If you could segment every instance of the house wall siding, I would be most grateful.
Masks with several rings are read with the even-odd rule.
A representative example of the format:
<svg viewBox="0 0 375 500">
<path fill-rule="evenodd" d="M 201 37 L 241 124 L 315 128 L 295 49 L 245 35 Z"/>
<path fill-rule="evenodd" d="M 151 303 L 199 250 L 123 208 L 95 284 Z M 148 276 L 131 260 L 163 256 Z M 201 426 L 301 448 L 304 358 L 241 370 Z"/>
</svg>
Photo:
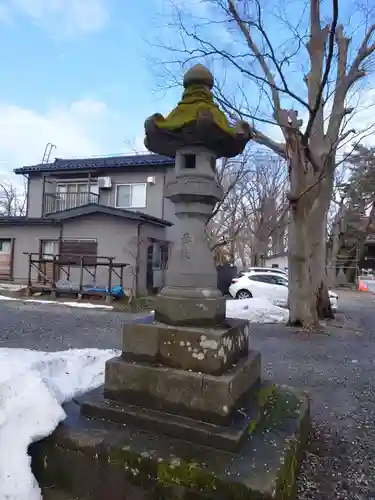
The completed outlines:
<svg viewBox="0 0 375 500">
<path fill-rule="evenodd" d="M 28 186 L 27 211 L 28 217 L 35 218 L 42 216 L 42 210 L 43 188 L 43 181 L 41 175 L 30 175 Z"/>
<path fill-rule="evenodd" d="M 164 218 L 163 215 L 164 210 L 163 206 L 164 186 L 164 171 L 158 171 L 156 172 L 147 170 L 136 172 L 111 172 L 107 174 L 112 180 L 112 187 L 110 190 L 100 189 L 100 195 L 99 202 L 104 205 L 116 207 L 116 186 L 122 184 L 143 183 L 147 183 L 147 178 L 151 176 L 155 177 L 155 184 L 148 184 L 146 191 L 146 207 L 136 207 L 133 209 L 129 208 L 129 210 L 135 210 L 160 218 Z"/>
<path fill-rule="evenodd" d="M 264 266 L 267 267 L 272 267 L 272 265 L 278 265 L 278 269 L 284 270 L 288 268 L 288 259 L 287 255 L 284 255 L 280 256 L 275 256 L 265 257 L 264 260 Z"/>
<path fill-rule="evenodd" d="M 98 242 L 97 256 L 114 257 L 114 262 L 130 264 L 129 268 L 124 268 L 124 289 L 132 288 L 136 268 L 138 235 L 140 240 L 138 262 L 139 266 L 138 275 L 138 294 L 147 295 L 147 253 L 148 239 L 152 238 L 163 241 L 167 238 L 165 228 L 143 223 L 138 230 L 139 222 L 126 219 L 113 217 L 102 214 L 94 214 L 64 221 L 61 231 L 59 226 L 45 226 L 41 225 L 31 226 L 24 225 L 0 226 L 0 238 L 15 238 L 13 273 L 14 271 L 14 280 L 27 282 L 28 273 L 28 256 L 23 254 L 24 251 L 39 253 L 41 240 L 65 239 L 75 239 L 79 240 L 94 239 Z M 108 283 L 108 267 L 102 266 L 97 268 L 96 281 L 97 286 L 106 287 Z M 78 284 L 80 280 L 80 268 L 72 266 L 70 280 Z M 94 284 L 93 278 L 89 272 L 83 271 L 83 284 Z M 119 284 L 120 280 L 113 272 L 112 277 L 112 286 Z M 32 276 L 33 281 L 37 279 L 37 272 L 33 269 Z M 61 273 L 60 279 L 66 279 L 66 275 Z M 88 268 L 93 272 L 93 268 Z"/>
<path fill-rule="evenodd" d="M 146 197 L 146 207 L 141 207 L 129 208 L 129 210 L 135 210 L 160 218 L 164 218 L 164 196 L 165 170 L 142 169 L 136 172 L 122 171 L 113 171 L 101 172 L 99 176 L 109 176 L 112 180 L 112 189 L 101 189 L 99 195 L 99 203 L 103 205 L 116 207 L 116 186 L 120 184 L 146 183 L 148 177 L 155 177 L 155 184 L 147 184 Z M 39 174 L 30 175 L 28 198 L 28 217 L 42 217 L 43 182 L 43 176 Z M 78 177 L 72 174 L 59 178 L 50 176 L 46 177 L 45 188 L 45 193 L 56 193 L 56 187 L 58 183 L 79 181 L 81 182 L 87 180 L 87 175 Z"/>
<path fill-rule="evenodd" d="M 16 225 L 12 226 L 0 226 L 0 238 L 14 238 L 15 240 L 14 246 L 13 277 L 14 281 L 26 282 L 28 277 L 28 256 L 22 252 L 39 253 L 41 240 L 50 240 L 59 238 L 60 228 L 58 225 L 54 226 L 48 226 L 38 225 L 34 226 L 20 225 Z M 32 269 L 32 279 L 37 280 L 37 273 L 35 269 Z"/>
<path fill-rule="evenodd" d="M 97 239 L 97 256 L 114 257 L 114 262 L 123 263 L 129 263 L 132 269 L 135 264 L 135 261 L 132 250 L 133 241 L 136 241 L 137 235 L 137 222 L 99 214 L 93 215 L 79 217 L 75 219 L 64 221 L 62 235 L 62 239 Z M 98 266 L 96 276 L 96 285 L 100 287 L 106 287 L 108 283 L 108 267 L 104 266 Z M 130 269 L 125 268 L 124 273 L 124 288 L 130 288 L 132 280 L 132 274 Z M 77 267 L 72 267 L 71 280 L 79 283 L 80 277 L 80 269 Z M 83 276 L 83 284 L 93 284 L 93 278 L 88 271 L 84 271 Z M 112 279 L 112 286 L 119 284 L 119 279 L 113 272 Z M 88 268 L 93 272 L 94 268 Z"/>
</svg>

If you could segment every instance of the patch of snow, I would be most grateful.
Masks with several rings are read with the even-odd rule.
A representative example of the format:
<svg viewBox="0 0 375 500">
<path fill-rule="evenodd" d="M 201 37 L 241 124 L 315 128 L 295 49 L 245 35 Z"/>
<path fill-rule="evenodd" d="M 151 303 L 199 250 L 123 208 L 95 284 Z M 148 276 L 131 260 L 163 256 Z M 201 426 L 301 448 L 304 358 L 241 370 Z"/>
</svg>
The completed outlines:
<svg viewBox="0 0 375 500">
<path fill-rule="evenodd" d="M 49 353 L 22 349 L 0 348 L 0 499 L 17 500 L 42 500 L 41 491 L 31 471 L 30 457 L 27 453 L 29 444 L 50 435 L 58 425 L 66 416 L 61 405 L 75 397 L 99 386 L 104 382 L 105 361 L 120 354 L 113 350 L 87 349 L 77 349 L 66 351 Z"/>
<path fill-rule="evenodd" d="M 48 300 L 34 299 L 30 299 L 11 297 L 0 295 L 0 300 L 20 301 L 27 303 L 53 304 L 69 306 L 70 307 L 91 308 L 95 309 L 99 308 L 112 310 L 113 306 L 91 303 L 76 301 L 63 301 L 59 302 L 59 301 Z"/>
<path fill-rule="evenodd" d="M 231 300 L 227 300 L 226 305 L 226 317 L 236 319 L 245 319 L 252 323 L 286 323 L 289 318 L 289 311 L 272 303 L 270 300 L 263 298 L 250 298 L 252 299 Z"/>
<path fill-rule="evenodd" d="M 22 285 L 18 284 L 10 283 L 0 283 L 0 290 L 13 291 L 13 292 L 23 290 L 27 288 L 27 285 L 23 284 Z"/>
</svg>

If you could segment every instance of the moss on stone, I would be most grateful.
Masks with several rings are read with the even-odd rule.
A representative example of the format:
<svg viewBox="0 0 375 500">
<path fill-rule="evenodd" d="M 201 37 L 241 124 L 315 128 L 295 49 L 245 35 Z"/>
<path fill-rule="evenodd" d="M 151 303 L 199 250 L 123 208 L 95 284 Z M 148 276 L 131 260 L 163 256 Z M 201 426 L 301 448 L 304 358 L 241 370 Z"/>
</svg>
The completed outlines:
<svg viewBox="0 0 375 500">
<path fill-rule="evenodd" d="M 130 483 L 149 487 L 163 495 L 160 490 L 166 491 L 177 486 L 192 492 L 197 492 L 209 498 L 216 491 L 226 492 L 225 498 L 233 500 L 256 500 L 253 494 L 241 483 L 225 481 L 206 468 L 204 464 L 172 457 L 167 460 L 156 457 L 153 452 L 145 452 L 140 455 L 132 451 L 130 445 L 119 449 L 111 449 L 108 454 L 108 462 L 116 464 L 123 467 Z M 291 417 L 295 416 L 300 406 L 300 400 L 294 394 L 283 391 L 279 391 L 274 384 L 260 389 L 256 399 L 261 409 L 258 417 L 253 419 L 249 426 L 249 433 L 270 430 Z M 295 488 L 296 474 L 298 467 L 298 440 L 292 439 L 287 450 L 282 459 L 282 469 L 278 479 L 276 488 L 278 500 L 286 500 L 292 497 Z"/>
<path fill-rule="evenodd" d="M 216 126 L 226 133 L 232 136 L 236 135 L 235 129 L 231 127 L 223 111 L 221 111 L 214 101 L 212 91 L 203 85 L 193 84 L 188 87 L 184 92 L 181 100 L 173 111 L 165 118 L 159 115 L 153 119 L 158 128 L 174 131 L 178 130 L 191 123 L 197 120 L 199 114 L 210 113 Z"/>
<path fill-rule="evenodd" d="M 183 498 L 187 500 L 206 500 L 216 498 L 222 498 L 228 500 L 262 500 L 266 499 L 289 500 L 293 497 L 300 459 L 301 445 L 305 443 L 307 424 L 309 420 L 308 406 L 298 396 L 289 390 L 268 385 L 259 390 L 257 401 L 263 408 L 261 420 L 256 425 L 252 436 L 245 445 L 250 451 L 256 442 L 257 446 L 264 441 L 266 453 L 271 453 L 269 462 L 257 463 L 257 452 L 243 455 L 249 458 L 249 462 L 234 466 L 231 457 L 220 451 L 212 457 L 195 453 L 184 456 L 185 450 L 180 448 L 181 455 L 185 458 L 179 458 L 179 446 L 174 448 L 160 449 L 155 441 L 155 449 L 150 449 L 151 439 L 141 444 L 138 438 L 121 441 L 122 445 L 112 438 L 106 442 L 92 432 L 86 440 L 76 434 L 70 439 L 64 438 L 57 442 L 53 436 L 39 444 L 38 460 L 40 464 L 40 471 L 36 475 L 42 484 L 56 484 L 71 492 L 77 491 L 76 483 L 81 484 L 80 470 L 87 471 L 90 463 L 91 475 L 106 477 L 107 469 L 122 473 L 126 482 L 147 491 L 151 498 L 159 500 Z M 273 456 L 273 439 L 280 440 Z M 280 463 L 273 461 L 282 451 Z M 261 479 L 252 477 L 258 469 Z M 264 471 L 265 463 L 269 464 L 271 469 Z"/>
<path fill-rule="evenodd" d="M 276 488 L 277 494 L 277 498 L 280 500 L 288 500 L 294 497 L 295 491 L 296 481 L 296 477 L 298 470 L 298 443 L 296 439 L 292 439 L 288 450 L 283 458 L 284 465 L 278 479 Z"/>
<path fill-rule="evenodd" d="M 272 385 L 260 388 L 256 397 L 257 413 L 255 417 L 253 417 L 249 424 L 248 429 L 248 434 L 251 434 L 256 431 L 259 426 L 264 418 L 267 414 L 267 408 L 274 404 L 274 400 L 276 396 L 277 387 L 273 384 Z"/>
<path fill-rule="evenodd" d="M 296 395 L 291 392 L 281 391 L 276 390 L 274 394 L 269 399 L 265 407 L 265 416 L 264 425 L 269 429 L 279 425 L 281 423 L 286 421 L 290 418 L 295 417 L 298 413 L 301 404 L 301 400 Z"/>
</svg>

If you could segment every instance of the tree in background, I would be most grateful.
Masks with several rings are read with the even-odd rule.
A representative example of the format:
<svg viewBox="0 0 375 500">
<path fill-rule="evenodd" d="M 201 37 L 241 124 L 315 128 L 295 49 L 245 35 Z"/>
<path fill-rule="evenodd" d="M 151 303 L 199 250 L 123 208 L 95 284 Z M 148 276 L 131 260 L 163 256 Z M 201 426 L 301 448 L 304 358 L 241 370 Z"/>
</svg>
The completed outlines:
<svg viewBox="0 0 375 500">
<path fill-rule="evenodd" d="M 18 190 L 13 184 L 6 182 L 2 182 L 0 185 L 0 215 L 5 216 L 16 216 L 25 215 L 26 209 L 26 194 L 24 191 L 21 196 Z"/>
<path fill-rule="evenodd" d="M 250 120 L 255 141 L 288 161 L 289 192 L 288 241 L 290 323 L 308 327 L 316 325 L 320 318 L 332 317 L 328 295 L 326 268 L 326 235 L 327 217 L 332 197 L 337 151 L 353 135 L 353 130 L 347 129 L 347 124 L 354 111 L 349 102 L 367 74 L 375 47 L 373 38 L 375 27 L 362 11 L 358 9 L 351 21 L 358 21 L 352 40 L 344 31 L 339 14 L 344 18 L 346 2 L 336 0 L 309 0 L 301 5 L 301 1 L 281 1 L 277 5 L 264 3 L 259 0 L 208 0 L 195 6 L 195 15 L 184 11 L 184 3 L 177 2 L 170 25 L 174 31 L 178 30 L 180 46 L 176 37 L 168 47 L 171 58 L 167 63 L 167 75 L 176 75 L 173 65 L 184 65 L 204 61 L 211 67 L 217 79 L 216 96 L 230 116 Z M 276 140 L 266 133 L 272 124 L 279 128 L 280 140 Z M 321 15 L 321 3 L 325 11 Z"/>
<path fill-rule="evenodd" d="M 373 231 L 375 223 L 375 149 L 366 147 L 362 145 L 357 145 L 354 149 L 353 154 L 347 159 L 350 166 L 350 176 L 346 185 L 344 185 L 345 193 L 347 198 L 346 202 L 345 225 L 345 238 L 350 240 L 349 256 L 359 262 L 364 258 L 366 238 Z"/>
<path fill-rule="evenodd" d="M 261 257 L 266 255 L 269 250 L 278 251 L 283 247 L 287 218 L 286 192 L 287 184 L 287 169 L 285 163 L 277 155 L 256 151 L 247 151 L 245 155 L 236 161 L 229 160 L 222 163 L 218 168 L 218 179 L 223 189 L 225 195 L 222 201 L 216 208 L 208 226 L 208 233 L 212 248 L 216 251 L 220 263 L 224 259 L 233 263 L 239 259 L 243 267 L 250 265 L 260 265 Z"/>
<path fill-rule="evenodd" d="M 330 227 L 328 245 L 327 263 L 329 271 L 329 284 L 334 287 L 338 267 L 345 267 L 348 280 L 352 281 L 355 277 L 355 270 L 364 257 L 366 249 L 366 240 L 370 233 L 374 233 L 375 219 L 375 149 L 359 144 L 355 144 L 350 155 L 345 158 L 345 162 L 341 171 L 341 175 L 337 180 L 330 212 Z"/>
</svg>

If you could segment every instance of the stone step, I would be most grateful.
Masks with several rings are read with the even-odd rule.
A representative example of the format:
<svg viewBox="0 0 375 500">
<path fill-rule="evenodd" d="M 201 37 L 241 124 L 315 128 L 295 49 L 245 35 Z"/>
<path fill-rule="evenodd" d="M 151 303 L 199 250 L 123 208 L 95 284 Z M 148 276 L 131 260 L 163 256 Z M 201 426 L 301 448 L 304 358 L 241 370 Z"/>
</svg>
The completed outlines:
<svg viewBox="0 0 375 500">
<path fill-rule="evenodd" d="M 137 362 L 126 361 L 121 357 L 110 359 L 106 364 L 106 368 L 104 388 L 104 397 L 110 400 L 168 413 L 182 415 L 187 417 L 212 423 L 218 425 L 228 425 L 231 419 L 232 411 L 239 406 L 240 402 L 251 387 L 259 380 L 261 373 L 261 358 L 259 353 L 255 351 L 249 351 L 248 356 L 243 358 L 226 373 L 218 376 Z"/>
<path fill-rule="evenodd" d="M 256 384 L 253 390 L 249 392 L 246 403 L 246 411 L 234 411 L 230 424 L 226 426 L 216 425 L 203 421 L 163 412 L 108 400 L 104 399 L 101 388 L 85 395 L 81 405 L 82 414 L 88 417 L 103 419 L 119 424 L 128 425 L 135 425 L 141 429 L 149 430 L 161 433 L 171 437 L 185 439 L 191 442 L 206 446 L 209 446 L 230 452 L 235 452 L 239 450 L 247 436 L 249 423 L 257 419 L 261 411 L 257 399 L 259 384 Z"/>
<path fill-rule="evenodd" d="M 197 500 L 236 500 L 240 498 L 261 498 L 265 500 L 287 500 L 292 499 L 302 451 L 306 445 L 309 431 L 309 405 L 307 397 L 288 388 L 275 386 L 262 422 L 250 422 L 248 436 L 239 452 L 234 454 L 172 438 L 153 432 L 142 430 L 133 425 L 122 425 L 110 423 L 103 420 L 82 417 L 79 405 L 73 402 L 65 406 L 67 418 L 51 436 L 31 447 L 32 469 L 40 485 L 47 486 L 51 485 L 69 491 L 74 498 L 97 500 L 124 500 L 124 496 L 130 500 L 162 498 L 168 500 L 179 498 L 193 498 Z"/>
<path fill-rule="evenodd" d="M 67 493 L 52 487 L 53 488 L 45 488 L 42 490 L 42 494 L 43 500 L 82 500 L 81 498 L 73 496 Z"/>
</svg>

